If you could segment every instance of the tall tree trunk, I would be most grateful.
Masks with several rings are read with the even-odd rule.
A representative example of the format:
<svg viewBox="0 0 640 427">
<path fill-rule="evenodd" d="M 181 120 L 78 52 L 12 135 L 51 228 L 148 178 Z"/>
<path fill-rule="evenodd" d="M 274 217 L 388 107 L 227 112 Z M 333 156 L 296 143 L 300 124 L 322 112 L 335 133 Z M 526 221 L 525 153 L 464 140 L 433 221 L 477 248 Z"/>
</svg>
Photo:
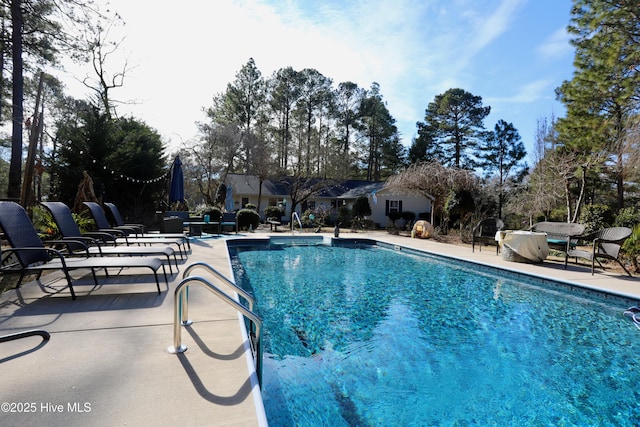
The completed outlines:
<svg viewBox="0 0 640 427">
<path fill-rule="evenodd" d="M 12 144 L 7 195 L 11 199 L 20 199 L 20 188 L 22 169 L 22 155 L 23 93 L 24 89 L 23 80 L 22 39 L 23 19 L 21 7 L 21 0 L 11 0 L 11 13 L 13 26 L 12 33 L 13 86 L 12 101 Z"/>
<path fill-rule="evenodd" d="M 29 206 L 33 205 L 34 201 L 32 188 L 33 176 L 34 176 L 36 151 L 38 146 L 40 123 L 41 118 L 39 115 L 41 96 L 43 85 L 43 74 L 41 71 L 39 78 L 38 92 L 37 93 L 34 114 L 32 118 L 29 137 L 29 142 L 27 160 L 25 164 L 25 170 L 21 194 L 21 203 L 25 208 Z"/>
</svg>

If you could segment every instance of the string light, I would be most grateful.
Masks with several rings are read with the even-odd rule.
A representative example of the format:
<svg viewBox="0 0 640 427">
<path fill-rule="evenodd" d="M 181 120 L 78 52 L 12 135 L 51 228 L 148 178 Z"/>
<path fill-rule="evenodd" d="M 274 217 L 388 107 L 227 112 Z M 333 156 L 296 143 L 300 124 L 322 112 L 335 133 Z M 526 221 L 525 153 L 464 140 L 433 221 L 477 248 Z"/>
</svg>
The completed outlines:
<svg viewBox="0 0 640 427">
<path fill-rule="evenodd" d="M 92 158 L 92 164 L 102 166 L 103 170 L 109 172 L 113 176 L 122 180 L 129 182 L 147 184 L 151 184 L 159 182 L 169 178 L 170 172 L 168 171 L 160 176 L 150 179 L 142 179 L 130 177 L 123 174 L 107 166 L 100 163 L 94 158 Z M 80 155 L 84 154 L 84 150 L 80 150 Z"/>
</svg>

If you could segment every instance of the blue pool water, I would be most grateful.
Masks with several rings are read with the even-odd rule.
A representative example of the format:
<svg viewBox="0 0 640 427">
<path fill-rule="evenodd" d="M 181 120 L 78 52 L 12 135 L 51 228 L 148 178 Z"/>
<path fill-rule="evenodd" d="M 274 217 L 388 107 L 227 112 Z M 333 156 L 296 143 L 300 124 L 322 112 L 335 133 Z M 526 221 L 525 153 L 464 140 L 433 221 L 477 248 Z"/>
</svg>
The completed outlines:
<svg viewBox="0 0 640 427">
<path fill-rule="evenodd" d="M 542 425 L 640 425 L 640 331 L 623 314 L 626 302 L 583 294 L 491 275 L 453 262 L 367 245 L 358 247 L 298 246 L 243 250 L 230 248 L 237 283 L 255 294 L 258 314 L 264 319 L 264 344 L 263 397 L 270 426 L 317 426 Z"/>
</svg>

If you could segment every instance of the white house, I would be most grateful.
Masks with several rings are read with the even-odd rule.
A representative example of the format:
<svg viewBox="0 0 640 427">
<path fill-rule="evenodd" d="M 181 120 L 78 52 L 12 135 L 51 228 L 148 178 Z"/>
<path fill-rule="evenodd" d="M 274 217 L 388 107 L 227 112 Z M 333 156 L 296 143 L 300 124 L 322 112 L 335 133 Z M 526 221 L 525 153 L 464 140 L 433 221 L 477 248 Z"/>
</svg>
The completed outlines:
<svg viewBox="0 0 640 427">
<path fill-rule="evenodd" d="M 300 215 L 307 210 L 318 211 L 336 210 L 341 206 L 351 207 L 358 197 L 363 196 L 368 198 L 372 213 L 369 219 L 380 227 L 385 227 L 388 221 L 387 214 L 392 211 L 402 212 L 409 211 L 433 223 L 433 197 L 427 194 L 421 195 L 391 191 L 384 187 L 385 183 L 357 180 L 338 181 L 316 179 L 307 181 L 303 184 L 309 188 L 314 186 L 318 187 L 314 194 L 304 202 L 296 207 L 296 212 Z M 235 210 L 243 208 L 248 204 L 253 204 L 259 207 L 259 213 L 264 219 L 264 208 L 268 206 L 279 206 L 285 211 L 283 219 L 286 223 L 291 217 L 291 195 L 296 184 L 289 178 L 279 180 L 267 179 L 261 185 L 258 176 L 239 174 L 229 174 L 225 182 L 228 188 L 228 197 Z"/>
<path fill-rule="evenodd" d="M 416 219 L 420 218 L 425 219 L 433 224 L 434 214 L 432 209 L 434 198 L 428 194 L 421 195 L 413 193 L 393 191 L 384 187 L 384 183 L 369 183 L 371 184 L 355 188 L 338 197 L 338 199 L 343 201 L 347 206 L 352 206 L 356 199 L 361 196 L 367 197 L 371 208 L 372 213 L 369 219 L 380 227 L 386 227 L 388 220 L 388 214 L 391 212 L 412 212 L 416 214 Z"/>
</svg>

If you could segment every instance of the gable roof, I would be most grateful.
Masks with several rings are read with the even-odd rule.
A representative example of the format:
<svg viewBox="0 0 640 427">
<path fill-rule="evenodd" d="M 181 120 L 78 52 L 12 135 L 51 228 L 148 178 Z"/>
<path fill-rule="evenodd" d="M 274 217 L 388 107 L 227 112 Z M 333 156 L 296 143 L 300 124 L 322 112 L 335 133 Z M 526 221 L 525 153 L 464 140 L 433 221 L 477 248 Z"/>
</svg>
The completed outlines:
<svg viewBox="0 0 640 427">
<path fill-rule="evenodd" d="M 353 180 L 338 181 L 319 178 L 313 178 L 306 181 L 305 185 L 309 187 L 325 182 L 327 186 L 321 189 L 315 194 L 314 198 L 327 198 L 354 199 L 367 194 L 384 191 L 385 182 L 379 181 Z M 236 174 L 227 174 L 226 184 L 232 186 L 232 192 L 235 194 L 259 194 L 260 186 L 260 182 L 258 177 L 254 175 Z M 293 177 L 285 177 L 281 179 L 267 179 L 262 182 L 262 196 L 267 197 L 286 197 L 290 195 L 289 189 L 293 181 Z M 433 199 L 432 196 L 425 194 L 425 197 Z"/>
</svg>

